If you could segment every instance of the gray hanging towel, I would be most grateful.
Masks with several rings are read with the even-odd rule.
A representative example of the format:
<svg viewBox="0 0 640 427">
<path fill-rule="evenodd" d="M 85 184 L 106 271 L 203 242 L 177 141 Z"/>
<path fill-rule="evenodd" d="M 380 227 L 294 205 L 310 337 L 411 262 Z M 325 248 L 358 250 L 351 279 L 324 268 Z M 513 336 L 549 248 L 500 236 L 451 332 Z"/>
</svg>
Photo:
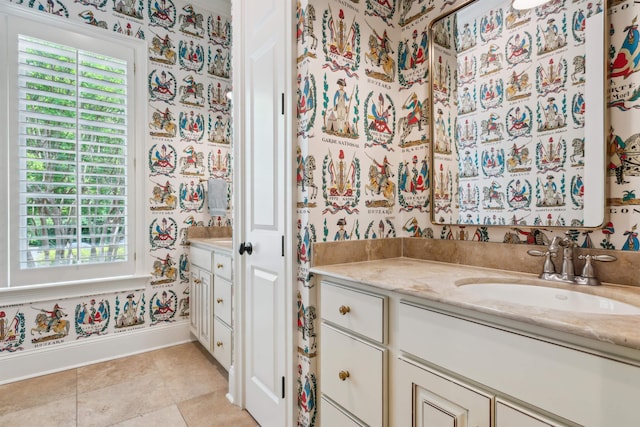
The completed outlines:
<svg viewBox="0 0 640 427">
<path fill-rule="evenodd" d="M 218 178 L 210 178 L 208 181 L 208 200 L 209 214 L 212 216 L 225 216 L 227 213 L 228 201 L 227 203 L 228 189 L 228 184 L 224 179 Z"/>
</svg>

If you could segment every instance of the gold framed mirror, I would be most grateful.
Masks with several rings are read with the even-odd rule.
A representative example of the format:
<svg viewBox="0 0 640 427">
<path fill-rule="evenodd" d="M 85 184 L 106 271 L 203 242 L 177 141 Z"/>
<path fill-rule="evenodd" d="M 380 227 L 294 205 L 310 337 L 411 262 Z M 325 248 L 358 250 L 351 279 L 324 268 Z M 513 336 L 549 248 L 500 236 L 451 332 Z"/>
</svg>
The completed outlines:
<svg viewBox="0 0 640 427">
<path fill-rule="evenodd" d="M 604 220 L 605 144 L 605 51 L 606 41 L 604 3 L 600 2 L 553 0 L 533 9 L 514 10 L 510 0 L 468 1 L 453 11 L 433 21 L 430 27 L 431 207 L 431 221 L 436 224 L 473 224 L 489 226 L 521 226 L 587 228 L 600 226 Z"/>
</svg>

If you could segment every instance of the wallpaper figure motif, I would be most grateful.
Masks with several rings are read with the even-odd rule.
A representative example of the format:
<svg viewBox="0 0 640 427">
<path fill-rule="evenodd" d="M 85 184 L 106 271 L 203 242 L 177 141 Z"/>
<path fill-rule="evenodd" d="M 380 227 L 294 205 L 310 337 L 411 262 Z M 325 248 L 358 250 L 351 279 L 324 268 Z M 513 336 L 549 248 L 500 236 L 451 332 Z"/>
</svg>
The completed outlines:
<svg viewBox="0 0 640 427">
<path fill-rule="evenodd" d="M 297 43 L 302 45 L 302 51 L 298 51 L 299 55 L 297 59 L 299 63 L 306 57 L 314 58 L 314 60 L 317 56 L 315 52 L 318 44 L 318 39 L 315 33 L 315 23 L 317 19 L 315 8 L 312 4 L 308 4 L 307 7 L 303 9 L 299 0 L 298 0 L 296 10 L 297 23 L 296 26 L 296 37 Z"/>
<path fill-rule="evenodd" d="M 412 92 L 403 102 L 401 116 L 399 120 L 398 126 L 400 133 L 400 146 L 403 148 L 426 144 L 427 140 L 427 127 L 429 122 L 428 107 L 427 99 L 419 99 L 416 92 Z"/>
<path fill-rule="evenodd" d="M 175 266 L 175 262 L 170 253 L 166 253 L 164 257 L 160 257 L 154 256 L 155 260 L 154 260 L 151 273 L 152 277 L 151 284 L 156 285 L 172 283 L 177 279 L 177 270 Z"/>
<path fill-rule="evenodd" d="M 373 33 L 369 36 L 368 43 L 368 50 L 365 54 L 365 63 L 373 68 L 365 68 L 365 74 L 369 77 L 386 82 L 391 82 L 395 80 L 396 64 L 392 56 L 394 52 L 392 48 L 392 42 L 389 37 L 386 29 L 380 34 L 365 21 L 365 22 L 371 29 Z"/>
<path fill-rule="evenodd" d="M 93 12 L 90 10 L 86 10 L 79 13 L 78 16 L 85 20 L 86 24 L 95 26 L 103 29 L 107 29 L 108 25 L 106 21 L 96 19 Z"/>
<path fill-rule="evenodd" d="M 435 7 L 434 0 L 422 0 L 424 1 L 416 0 L 399 0 L 399 26 L 404 27 L 419 19 L 426 14 L 432 11 Z"/>
<path fill-rule="evenodd" d="M 25 340 L 26 333 L 25 320 L 25 315 L 18 307 L 13 315 L 9 314 L 5 311 L 13 307 L 3 307 L 3 310 L 0 310 L 0 353 L 5 352 L 12 353 L 21 350 L 25 350 L 22 346 Z M 10 314 L 13 310 L 9 312 Z"/>
<path fill-rule="evenodd" d="M 192 41 L 187 42 L 180 40 L 178 49 L 180 69 L 193 72 L 197 74 L 201 74 L 205 63 L 204 49 L 202 45 L 196 44 Z"/>
<path fill-rule="evenodd" d="M 325 209 L 323 213 L 329 212 L 334 214 L 344 210 L 348 214 L 359 212 L 358 206 L 360 195 L 360 161 L 355 156 L 354 152 L 350 159 L 343 149 L 338 150 L 338 156 L 334 161 L 334 154 L 330 148 L 327 155 L 324 158 L 322 169 L 322 183 L 323 195 L 325 202 Z"/>
<path fill-rule="evenodd" d="M 369 195 L 373 198 L 365 199 L 365 206 L 369 208 L 378 207 L 390 208 L 395 205 L 396 189 L 396 185 L 391 179 L 394 175 L 392 171 L 392 166 L 389 162 L 386 155 L 381 162 L 370 156 L 371 163 L 369 167 L 368 178 L 368 182 L 364 187 L 365 196 Z M 376 200 L 378 197 L 382 198 Z"/>
<path fill-rule="evenodd" d="M 182 150 L 183 156 L 179 157 L 178 162 L 180 169 L 180 174 L 184 176 L 195 176 L 197 177 L 204 176 L 205 167 L 204 162 L 204 153 L 201 151 L 197 151 L 193 145 L 189 145 Z"/>
<path fill-rule="evenodd" d="M 171 138 L 176 137 L 177 129 L 173 112 L 168 106 L 163 109 L 150 106 L 152 113 L 151 121 L 149 123 L 149 128 L 150 130 L 149 135 L 158 137 Z"/>
<path fill-rule="evenodd" d="M 358 86 L 354 84 L 350 90 L 347 89 L 348 84 L 344 78 L 339 78 L 336 83 L 337 88 L 333 90 L 333 96 L 329 98 L 329 89 L 325 75 L 323 101 L 323 105 L 324 109 L 322 113 L 324 118 L 324 123 L 323 130 L 326 134 L 353 139 L 358 138 L 358 129 L 357 125 L 359 121 L 358 106 L 359 102 L 358 93 Z"/>
<path fill-rule="evenodd" d="M 423 27 L 420 32 L 415 28 L 411 34 L 411 41 L 406 36 L 398 43 L 398 72 L 401 89 L 408 89 L 415 85 L 425 83 L 428 77 L 428 67 L 427 60 L 429 56 L 428 49 L 428 43 L 427 28 Z"/>
<path fill-rule="evenodd" d="M 377 147 L 381 147 L 388 151 L 394 151 L 392 145 L 395 135 L 396 113 L 394 105 L 390 96 L 380 93 L 370 92 L 365 100 L 364 107 L 365 114 L 364 123 L 365 133 L 369 142 L 365 143 L 365 148 Z"/>
<path fill-rule="evenodd" d="M 149 326 L 153 326 L 163 322 L 175 322 L 174 318 L 176 314 L 177 302 L 177 294 L 172 290 L 163 290 L 162 293 L 157 292 L 151 297 L 149 311 L 150 318 L 151 322 Z"/>
<path fill-rule="evenodd" d="M 162 143 L 161 145 L 155 144 L 149 149 L 149 159 L 150 177 L 163 176 L 173 178 L 177 163 L 176 161 L 177 155 L 175 148 L 170 144 L 166 143 Z"/>
<path fill-rule="evenodd" d="M 297 79 L 298 79 L 297 98 L 296 110 L 297 120 L 297 136 L 312 137 L 312 130 L 315 124 L 315 121 L 317 109 L 317 93 L 315 76 L 307 72 L 304 76 L 304 79 L 299 72 Z"/>
<path fill-rule="evenodd" d="M 144 6 L 142 0 L 113 0 L 113 11 L 139 20 L 143 19 L 143 12 Z M 96 6 L 97 9 L 102 10 L 101 7 L 106 4 L 106 0 L 90 0 L 86 3 L 94 3 L 91 5 L 95 5 L 95 3 L 101 3 L 100 6 Z"/>
<path fill-rule="evenodd" d="M 175 194 L 175 190 L 168 179 L 164 184 L 156 182 L 153 182 L 152 195 L 149 200 L 150 204 L 150 211 L 171 211 L 175 209 L 177 205 L 177 198 Z"/>
<path fill-rule="evenodd" d="M 177 82 L 173 73 L 163 70 L 159 72 L 156 70 L 152 70 L 148 78 L 148 88 L 151 101 L 161 101 L 174 106 L 174 100 L 176 96 Z"/>
<path fill-rule="evenodd" d="M 149 238 L 151 246 L 151 250 L 154 251 L 160 249 L 173 249 L 176 242 L 177 234 L 177 223 L 172 217 L 163 217 L 162 219 L 154 218 L 149 227 Z"/>
<path fill-rule="evenodd" d="M 199 38 L 203 38 L 205 33 L 204 24 L 204 17 L 202 13 L 197 13 L 191 4 L 187 4 L 181 8 L 185 13 L 178 16 L 179 29 L 182 33 Z"/>
<path fill-rule="evenodd" d="M 148 0 L 149 26 L 158 26 L 168 30 L 170 30 L 175 26 L 177 13 L 175 5 L 172 0 Z"/>
<path fill-rule="evenodd" d="M 297 163 L 297 186 L 300 187 L 301 192 L 301 196 L 298 200 L 297 205 L 298 208 L 304 207 L 308 207 L 312 208 L 317 206 L 316 200 L 318 191 L 318 187 L 315 181 L 314 174 L 316 169 L 317 169 L 315 157 L 312 155 L 302 156 L 300 149 L 298 147 Z"/>
<path fill-rule="evenodd" d="M 357 77 L 357 73 L 360 63 L 360 27 L 359 23 L 355 21 L 355 16 L 346 17 L 344 9 L 339 9 L 336 16 L 330 6 L 325 11 L 323 15 L 323 36 L 322 41 L 326 64 L 322 68 L 327 68 L 333 72 L 344 71 L 348 77 Z"/>
<path fill-rule="evenodd" d="M 69 334 L 70 326 L 70 320 L 63 319 L 69 315 L 57 302 L 50 309 L 30 307 L 38 312 L 34 320 L 34 326 L 30 330 L 31 336 L 35 336 L 30 341 L 35 344 L 49 342 L 56 344 L 64 342 L 63 339 Z"/>
<path fill-rule="evenodd" d="M 75 323 L 76 339 L 89 337 L 95 335 L 102 335 L 106 334 L 110 321 L 110 305 L 108 300 L 102 299 L 98 301 L 94 297 L 88 303 L 84 301 L 76 305 L 74 319 Z"/>
</svg>

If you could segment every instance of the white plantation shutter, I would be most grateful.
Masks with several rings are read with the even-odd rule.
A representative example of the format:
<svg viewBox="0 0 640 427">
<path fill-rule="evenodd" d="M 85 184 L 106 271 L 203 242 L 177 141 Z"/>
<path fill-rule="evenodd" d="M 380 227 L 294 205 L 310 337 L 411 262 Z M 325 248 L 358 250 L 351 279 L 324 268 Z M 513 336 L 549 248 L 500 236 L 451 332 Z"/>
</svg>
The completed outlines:
<svg viewBox="0 0 640 427">
<path fill-rule="evenodd" d="M 20 268 L 24 269 L 62 265 L 110 262 L 127 259 L 127 198 L 127 73 L 125 61 L 26 36 L 19 35 L 19 130 L 20 150 L 19 163 L 20 185 Z"/>
<path fill-rule="evenodd" d="M 82 288 L 120 290 L 148 281 L 144 258 L 135 256 L 145 248 L 144 206 L 137 206 L 136 200 L 144 191 L 144 162 L 135 161 L 144 157 L 144 124 L 135 122 L 137 117 L 145 117 L 146 97 L 146 42 L 128 38 L 86 25 L 73 24 L 42 14 L 7 9 L 0 4 L 0 62 L 5 64 L 5 79 L 0 80 L 0 97 L 7 97 L 6 109 L 0 105 L 0 119 L 7 123 L 7 132 L 0 137 L 7 154 L 6 168 L 0 168 L 7 178 L 5 203 L 0 216 L 6 215 L 9 231 L 7 236 L 0 235 L 0 254 L 7 253 L 0 259 L 0 288 L 39 285 L 73 285 Z M 142 71 L 136 73 L 136 62 Z M 3 10 L 16 15 L 3 15 Z"/>
</svg>

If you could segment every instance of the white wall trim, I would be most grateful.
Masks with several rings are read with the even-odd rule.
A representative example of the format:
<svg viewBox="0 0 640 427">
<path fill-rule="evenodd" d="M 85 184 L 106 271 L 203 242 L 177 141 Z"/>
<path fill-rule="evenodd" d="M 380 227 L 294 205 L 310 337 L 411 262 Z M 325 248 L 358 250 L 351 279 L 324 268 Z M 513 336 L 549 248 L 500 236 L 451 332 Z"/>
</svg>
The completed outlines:
<svg viewBox="0 0 640 427">
<path fill-rule="evenodd" d="M 0 385 L 20 380 L 53 373 L 149 351 L 156 349 L 193 341 L 193 337 L 189 334 L 189 322 L 177 322 L 167 325 L 147 326 L 139 330 L 124 332 L 111 332 L 105 336 L 101 336 L 97 339 L 81 339 L 45 348 L 20 351 L 0 357 Z"/>
</svg>

